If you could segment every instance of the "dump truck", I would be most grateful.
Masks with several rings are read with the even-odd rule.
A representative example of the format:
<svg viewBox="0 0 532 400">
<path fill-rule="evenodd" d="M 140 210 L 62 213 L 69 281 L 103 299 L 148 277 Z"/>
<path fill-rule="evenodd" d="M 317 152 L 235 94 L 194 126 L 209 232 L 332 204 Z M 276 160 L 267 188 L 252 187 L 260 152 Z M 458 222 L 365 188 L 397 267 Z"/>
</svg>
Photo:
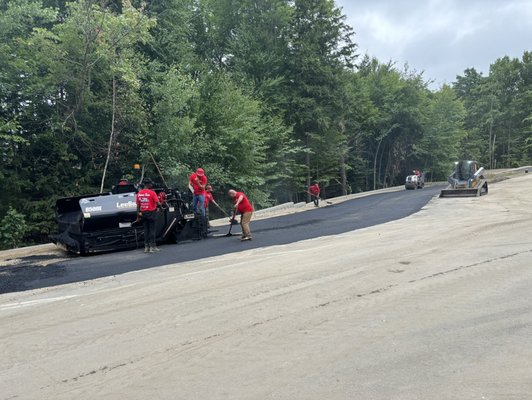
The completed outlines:
<svg viewBox="0 0 532 400">
<path fill-rule="evenodd" d="M 441 191 L 440 197 L 476 197 L 488 194 L 488 184 L 487 180 L 484 176 L 485 172 L 484 168 L 480 166 L 478 162 L 470 160 L 462 160 L 454 162 L 454 171 L 448 178 L 449 186 Z"/>
<path fill-rule="evenodd" d="M 135 185 L 122 184 L 113 187 L 113 192 L 61 198 L 56 201 L 56 219 L 58 226 L 58 232 L 49 236 L 52 242 L 70 252 L 83 255 L 99 252 L 136 248 L 144 246 L 143 227 L 142 222 L 138 220 L 137 215 L 136 194 L 138 190 Z M 201 216 L 195 215 L 192 209 L 190 192 L 183 193 L 178 190 L 158 187 L 153 190 L 159 195 L 164 192 L 165 201 L 162 209 L 157 213 L 156 230 L 157 243 L 169 242 L 174 243 L 184 240 L 206 238 L 207 230 L 206 223 Z"/>
</svg>

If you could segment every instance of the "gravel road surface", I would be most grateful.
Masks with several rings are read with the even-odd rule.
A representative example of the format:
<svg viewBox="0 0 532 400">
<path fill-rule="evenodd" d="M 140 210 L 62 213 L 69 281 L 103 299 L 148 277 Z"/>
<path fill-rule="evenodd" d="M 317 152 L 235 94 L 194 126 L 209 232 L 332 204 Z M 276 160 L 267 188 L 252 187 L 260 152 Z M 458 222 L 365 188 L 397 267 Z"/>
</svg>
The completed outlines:
<svg viewBox="0 0 532 400">
<path fill-rule="evenodd" d="M 481 198 L 435 199 L 415 215 L 383 224 L 298 242 L 253 249 L 74 283 L 0 295 L 0 388 L 0 399 L 257 399 L 348 400 L 483 399 L 531 399 L 532 385 L 532 209 L 529 198 L 532 191 L 532 175 L 493 184 L 489 195 Z"/>
</svg>

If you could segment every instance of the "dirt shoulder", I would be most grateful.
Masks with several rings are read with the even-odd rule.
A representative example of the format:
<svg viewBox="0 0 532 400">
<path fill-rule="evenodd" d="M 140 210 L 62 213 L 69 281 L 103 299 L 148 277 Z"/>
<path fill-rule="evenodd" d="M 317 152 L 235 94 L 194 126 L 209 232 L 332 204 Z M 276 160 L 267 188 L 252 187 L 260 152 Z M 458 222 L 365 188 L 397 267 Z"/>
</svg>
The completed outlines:
<svg viewBox="0 0 532 400">
<path fill-rule="evenodd" d="M 0 296 L 0 316 L 10 327 L 0 332 L 0 345 L 4 350 L 0 368 L 4 398 L 113 399 L 177 398 L 211 399 L 435 399 L 528 398 L 532 390 L 531 371 L 532 283 L 532 210 L 529 199 L 532 188 L 532 175 L 522 176 L 495 184 L 487 197 L 434 199 L 422 211 L 401 220 L 343 234 L 146 270 L 85 282 Z"/>
</svg>

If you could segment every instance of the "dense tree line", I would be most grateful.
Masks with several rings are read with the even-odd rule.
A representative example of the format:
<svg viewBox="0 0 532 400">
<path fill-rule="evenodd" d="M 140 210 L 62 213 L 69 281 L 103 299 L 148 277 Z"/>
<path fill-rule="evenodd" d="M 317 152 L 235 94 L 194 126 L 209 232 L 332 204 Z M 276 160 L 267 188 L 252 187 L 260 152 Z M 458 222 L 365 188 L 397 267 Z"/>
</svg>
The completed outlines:
<svg viewBox="0 0 532 400">
<path fill-rule="evenodd" d="M 311 181 L 319 180 L 328 196 L 402 184 L 405 175 L 415 167 L 425 169 L 433 179 L 444 179 L 456 157 L 472 157 L 491 167 L 509 167 L 531 160 L 532 53 L 524 52 L 522 59 L 496 59 L 487 77 L 470 68 L 452 85 L 433 91 L 422 74 L 358 54 L 353 31 L 333 0 L 174 0 L 147 2 L 132 0 L 3 0 L 0 4 L 0 128 L 2 193 L 0 211 L 3 226 L 27 226 L 25 242 L 42 242 L 53 227 L 53 205 L 57 197 L 105 191 L 122 176 L 140 177 L 131 165 L 141 163 L 143 174 L 157 178 L 155 159 L 169 184 L 184 188 L 189 172 L 202 165 L 220 196 L 230 187 L 243 189 L 257 206 L 307 198 L 304 191 Z M 11 246 L 23 240 L 6 228 L 4 242 Z"/>
</svg>

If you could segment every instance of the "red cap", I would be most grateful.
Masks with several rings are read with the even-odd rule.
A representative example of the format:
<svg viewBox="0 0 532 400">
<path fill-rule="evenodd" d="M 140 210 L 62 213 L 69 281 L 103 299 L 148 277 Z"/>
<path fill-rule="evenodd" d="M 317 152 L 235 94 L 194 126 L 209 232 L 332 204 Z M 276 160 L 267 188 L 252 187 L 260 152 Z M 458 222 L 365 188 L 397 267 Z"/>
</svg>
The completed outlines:
<svg viewBox="0 0 532 400">
<path fill-rule="evenodd" d="M 200 176 L 204 176 L 204 170 L 202 168 L 198 168 L 196 172 L 196 174 Z"/>
</svg>

